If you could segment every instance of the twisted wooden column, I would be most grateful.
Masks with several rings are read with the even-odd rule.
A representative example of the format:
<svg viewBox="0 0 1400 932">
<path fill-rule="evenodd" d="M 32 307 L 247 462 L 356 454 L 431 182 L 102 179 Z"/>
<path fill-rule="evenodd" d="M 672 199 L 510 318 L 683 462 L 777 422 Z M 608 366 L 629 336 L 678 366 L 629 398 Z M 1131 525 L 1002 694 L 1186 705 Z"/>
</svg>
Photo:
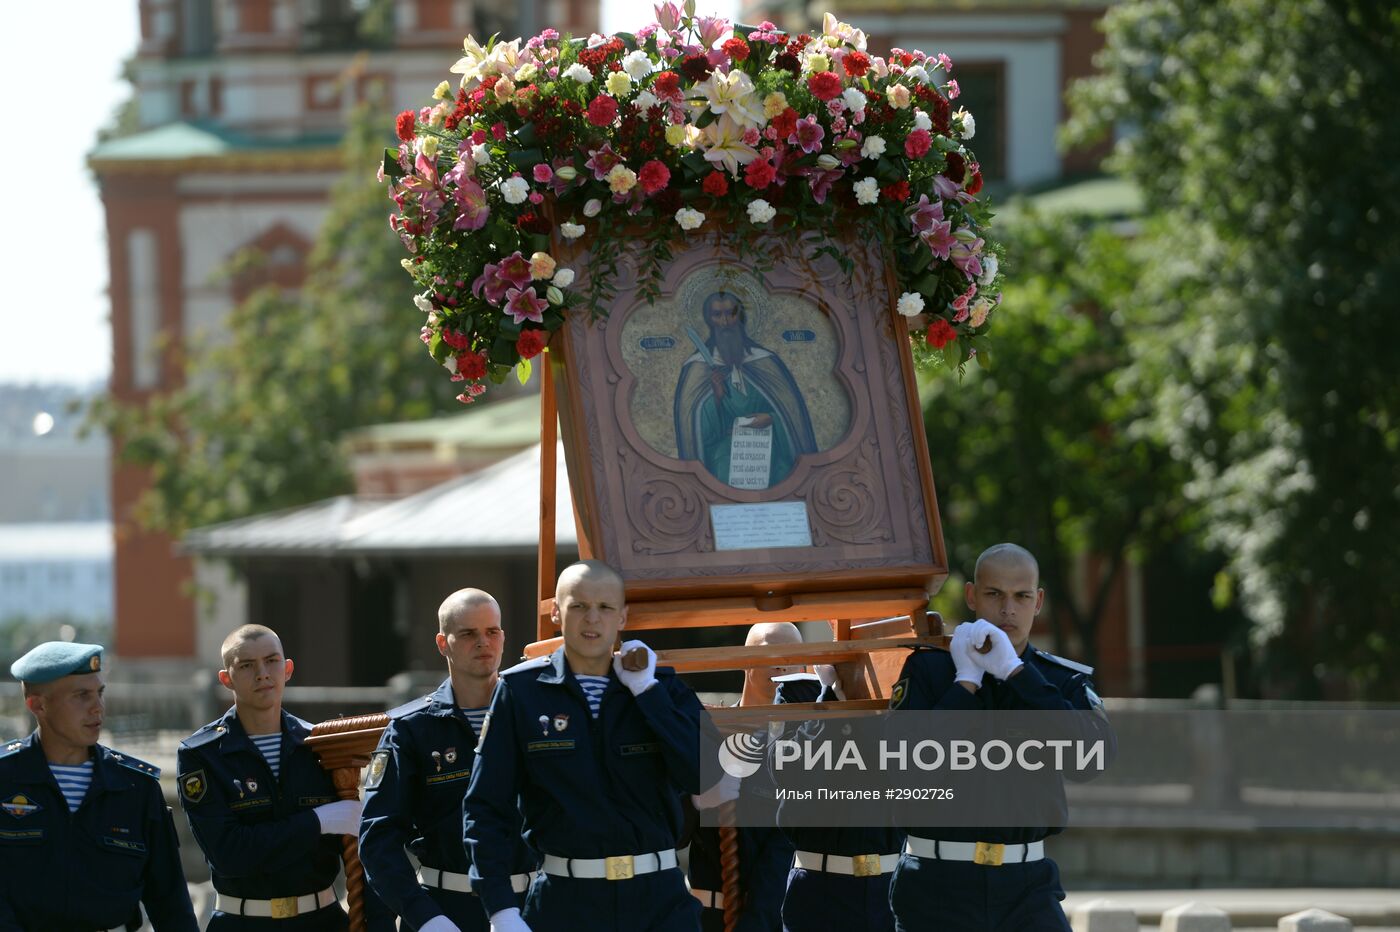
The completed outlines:
<svg viewBox="0 0 1400 932">
<path fill-rule="evenodd" d="M 739 876 L 740 869 L 736 820 L 736 802 L 727 800 L 718 807 L 719 826 L 718 830 L 725 932 L 732 932 L 736 928 L 741 907 Z"/>
<path fill-rule="evenodd" d="M 338 798 L 344 800 L 358 799 L 362 768 L 367 764 L 389 719 L 384 713 L 377 713 L 322 722 L 316 725 L 306 743 L 318 754 L 322 768 L 330 772 Z M 364 872 L 358 856 L 358 838 L 354 835 L 340 836 L 350 914 L 350 932 L 366 932 L 366 920 L 364 914 Z"/>
</svg>

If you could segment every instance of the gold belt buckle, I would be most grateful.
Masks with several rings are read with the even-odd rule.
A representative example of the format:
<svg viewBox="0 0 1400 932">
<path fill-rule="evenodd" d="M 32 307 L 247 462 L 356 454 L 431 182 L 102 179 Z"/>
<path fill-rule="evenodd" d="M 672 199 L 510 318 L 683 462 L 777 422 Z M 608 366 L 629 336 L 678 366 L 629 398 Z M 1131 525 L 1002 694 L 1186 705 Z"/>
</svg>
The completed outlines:
<svg viewBox="0 0 1400 932">
<path fill-rule="evenodd" d="M 857 877 L 881 876 L 881 858 L 879 854 L 864 854 L 852 856 L 853 875 Z"/>
<path fill-rule="evenodd" d="M 607 880 L 622 880 L 631 879 L 635 876 L 634 867 L 634 859 L 632 855 L 605 857 L 605 876 Z"/>
<path fill-rule="evenodd" d="M 987 866 L 1001 866 L 1003 862 L 1005 845 L 1000 843 L 975 842 L 974 863 Z"/>
<path fill-rule="evenodd" d="M 271 918 L 278 919 L 295 918 L 298 914 L 298 897 L 290 896 L 274 898 L 270 901 L 271 913 Z"/>
</svg>

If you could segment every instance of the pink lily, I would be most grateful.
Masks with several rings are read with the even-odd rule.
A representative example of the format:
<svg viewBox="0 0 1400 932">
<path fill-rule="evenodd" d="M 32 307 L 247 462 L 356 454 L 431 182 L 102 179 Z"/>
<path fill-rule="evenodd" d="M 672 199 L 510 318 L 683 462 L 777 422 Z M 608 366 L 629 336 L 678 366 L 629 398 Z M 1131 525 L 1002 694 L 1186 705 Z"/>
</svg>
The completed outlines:
<svg viewBox="0 0 1400 932">
<path fill-rule="evenodd" d="M 539 323 L 543 322 L 543 311 L 548 308 L 548 302 L 538 297 L 532 287 L 518 288 L 513 288 L 508 291 L 506 305 L 503 311 L 511 315 L 515 323 L 519 324 L 527 320 Z"/>
</svg>

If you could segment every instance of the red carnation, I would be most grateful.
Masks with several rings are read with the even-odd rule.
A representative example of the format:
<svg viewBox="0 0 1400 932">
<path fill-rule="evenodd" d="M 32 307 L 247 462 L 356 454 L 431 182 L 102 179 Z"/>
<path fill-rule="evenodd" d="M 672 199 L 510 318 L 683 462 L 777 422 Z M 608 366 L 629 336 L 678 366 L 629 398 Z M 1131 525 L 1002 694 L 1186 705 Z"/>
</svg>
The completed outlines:
<svg viewBox="0 0 1400 932">
<path fill-rule="evenodd" d="M 396 132 L 399 139 L 405 142 L 412 142 L 415 137 L 415 114 L 413 110 L 409 109 L 401 112 L 396 119 Z"/>
<path fill-rule="evenodd" d="M 946 167 L 942 173 L 956 184 L 961 184 L 966 176 L 966 162 L 963 156 L 956 152 L 949 152 L 946 157 Z"/>
<path fill-rule="evenodd" d="M 957 337 L 954 327 L 945 318 L 938 318 L 928 329 L 926 336 L 927 344 L 936 349 L 941 349 Z"/>
<path fill-rule="evenodd" d="M 788 106 L 783 112 L 774 117 L 770 124 L 776 131 L 779 139 L 785 139 L 794 133 L 799 116 L 796 110 Z"/>
<path fill-rule="evenodd" d="M 849 76 L 856 77 L 865 76 L 871 65 L 871 61 L 866 54 L 858 50 L 853 50 L 845 55 L 842 62 L 844 69 Z"/>
<path fill-rule="evenodd" d="M 972 177 L 966 188 L 968 193 L 974 195 L 978 194 L 981 190 L 983 186 L 983 177 L 980 171 L 973 173 Z"/>
<path fill-rule="evenodd" d="M 713 69 L 705 55 L 692 55 L 685 58 L 681 61 L 680 69 L 692 82 L 697 83 L 705 81 L 709 76 Z"/>
<path fill-rule="evenodd" d="M 670 181 L 670 171 L 662 161 L 653 159 L 644 164 L 638 174 L 638 179 L 644 192 L 648 195 L 653 195 L 665 188 Z"/>
<path fill-rule="evenodd" d="M 676 72 L 670 71 L 662 71 L 656 78 L 654 84 L 655 95 L 659 98 L 666 98 L 679 93 L 680 76 Z"/>
<path fill-rule="evenodd" d="M 763 190 L 773 183 L 776 177 L 776 169 L 765 159 L 756 159 L 749 163 L 745 170 L 745 181 L 751 187 L 757 190 Z"/>
<path fill-rule="evenodd" d="M 928 152 L 931 145 L 931 136 L 927 130 L 917 129 L 909 134 L 905 141 L 904 149 L 907 156 L 912 159 L 920 159 Z"/>
<path fill-rule="evenodd" d="M 729 191 L 729 185 L 728 181 L 723 173 L 718 171 L 711 171 L 704 179 L 702 183 L 702 188 L 704 192 L 714 197 L 722 197 Z"/>
<path fill-rule="evenodd" d="M 750 53 L 750 48 L 747 42 L 743 38 L 737 37 L 733 37 L 722 44 L 722 49 L 735 61 L 742 61 L 746 60 Z"/>
<path fill-rule="evenodd" d="M 516 350 L 522 359 L 530 359 L 540 354 L 548 341 L 548 337 L 544 330 L 533 329 L 524 329 L 516 342 Z"/>
<path fill-rule="evenodd" d="M 800 73 L 800 62 L 797 55 L 785 52 L 776 56 L 773 62 L 775 69 L 788 71 L 795 77 Z"/>
<path fill-rule="evenodd" d="M 586 115 L 588 122 L 599 127 L 605 127 L 611 125 L 617 115 L 618 107 L 616 99 L 609 96 L 600 94 L 589 103 Z"/>
<path fill-rule="evenodd" d="M 487 372 L 487 358 L 485 353 L 473 353 L 469 352 L 457 356 L 457 373 L 469 380 L 483 378 Z"/>
<path fill-rule="evenodd" d="M 841 95 L 842 91 L 840 78 L 834 72 L 824 71 L 810 76 L 808 80 L 808 88 L 819 100 L 826 101 Z"/>
<path fill-rule="evenodd" d="M 901 203 L 907 200 L 910 195 L 910 189 L 907 180 L 900 180 L 881 189 L 882 194 L 887 198 L 893 201 Z"/>
</svg>

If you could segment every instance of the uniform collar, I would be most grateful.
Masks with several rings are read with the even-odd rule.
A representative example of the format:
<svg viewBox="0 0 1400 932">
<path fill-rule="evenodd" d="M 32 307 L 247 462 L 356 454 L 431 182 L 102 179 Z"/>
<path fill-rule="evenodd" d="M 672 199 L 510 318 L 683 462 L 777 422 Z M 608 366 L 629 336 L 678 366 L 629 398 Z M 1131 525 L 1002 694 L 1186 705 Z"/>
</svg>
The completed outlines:
<svg viewBox="0 0 1400 932">
<path fill-rule="evenodd" d="M 544 683 L 557 684 L 563 684 L 567 681 L 569 670 L 566 660 L 564 647 L 562 645 L 549 656 L 549 663 L 539 674 L 537 681 Z"/>
<path fill-rule="evenodd" d="M 215 729 L 226 731 L 226 737 L 220 743 L 221 752 L 228 753 L 238 750 L 257 750 L 237 715 L 236 706 L 230 708 L 215 724 Z M 280 709 L 281 730 L 284 742 L 289 737 L 296 743 L 302 743 L 310 732 L 299 719 Z"/>
<path fill-rule="evenodd" d="M 429 697 L 431 702 L 429 714 L 440 716 L 446 716 L 455 715 L 457 708 L 455 694 L 453 690 L 450 675 L 439 686 Z"/>
<path fill-rule="evenodd" d="M 7 760 L 14 761 L 15 772 L 13 776 L 23 782 L 34 783 L 47 783 L 50 775 L 48 764 L 44 757 L 37 730 L 19 742 L 24 746 L 7 756 Z"/>
<path fill-rule="evenodd" d="M 48 761 L 45 757 L 37 729 L 20 742 L 25 746 L 12 755 L 18 764 L 16 776 L 23 783 L 47 783 L 55 779 Z M 122 768 L 112 759 L 117 753 L 99 743 L 89 748 L 89 760 L 93 762 L 93 784 L 104 790 L 124 788 L 131 785 Z"/>
</svg>

